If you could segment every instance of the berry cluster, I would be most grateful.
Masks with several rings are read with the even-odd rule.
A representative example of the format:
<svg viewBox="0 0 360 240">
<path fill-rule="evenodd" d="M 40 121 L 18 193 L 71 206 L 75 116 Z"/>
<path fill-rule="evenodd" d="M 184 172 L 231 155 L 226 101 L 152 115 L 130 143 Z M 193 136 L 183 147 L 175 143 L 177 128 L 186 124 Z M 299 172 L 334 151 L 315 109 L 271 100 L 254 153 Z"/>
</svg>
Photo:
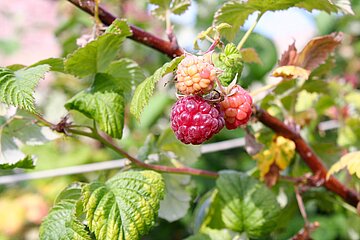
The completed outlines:
<svg viewBox="0 0 360 240">
<path fill-rule="evenodd" d="M 252 99 L 248 92 L 242 89 L 238 84 L 225 91 L 223 86 L 218 86 L 222 91 L 223 98 L 220 98 L 216 101 L 207 99 L 210 94 L 206 97 L 204 96 L 212 91 L 216 84 L 220 84 L 217 78 L 220 72 L 211 62 L 207 56 L 200 56 L 188 55 L 179 63 L 176 73 L 177 80 L 175 84 L 178 92 L 184 96 L 180 97 L 177 102 L 172 106 L 170 119 L 171 121 L 171 127 L 178 139 L 186 144 L 200 144 L 209 139 L 215 134 L 219 132 L 225 125 L 228 129 L 235 129 L 240 126 L 246 124 L 249 120 L 252 112 L 251 107 L 252 103 Z"/>
</svg>

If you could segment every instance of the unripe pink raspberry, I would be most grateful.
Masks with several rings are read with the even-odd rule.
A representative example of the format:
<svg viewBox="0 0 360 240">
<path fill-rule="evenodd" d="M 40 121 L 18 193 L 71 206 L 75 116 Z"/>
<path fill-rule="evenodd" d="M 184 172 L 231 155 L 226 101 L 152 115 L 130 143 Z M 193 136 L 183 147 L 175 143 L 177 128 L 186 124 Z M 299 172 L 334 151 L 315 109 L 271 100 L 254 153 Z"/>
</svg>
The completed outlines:
<svg viewBox="0 0 360 240">
<path fill-rule="evenodd" d="M 251 116 L 252 112 L 252 98 L 247 91 L 242 88 L 238 85 L 235 85 L 231 90 L 229 96 L 225 96 L 224 100 L 220 103 L 221 109 L 224 113 L 225 123 L 227 129 L 235 129 L 240 126 L 246 124 L 249 120 Z"/>
<path fill-rule="evenodd" d="M 220 110 L 220 106 L 217 104 L 212 105 L 205 101 L 202 97 L 195 95 L 191 96 L 187 96 L 179 99 L 173 106 L 171 110 L 171 114 L 170 118 L 171 122 L 171 127 L 175 134 L 177 138 L 181 141 L 186 144 L 200 144 L 209 139 L 215 134 L 219 132 L 224 126 L 224 120 L 222 112 Z"/>
<path fill-rule="evenodd" d="M 199 94 L 201 95 L 209 93 L 213 89 L 215 80 L 217 76 L 217 69 L 213 65 L 209 63 L 208 59 L 202 56 L 188 55 L 182 60 L 178 66 L 176 73 L 177 80 L 175 85 L 178 90 L 181 94 L 188 95 Z"/>
</svg>

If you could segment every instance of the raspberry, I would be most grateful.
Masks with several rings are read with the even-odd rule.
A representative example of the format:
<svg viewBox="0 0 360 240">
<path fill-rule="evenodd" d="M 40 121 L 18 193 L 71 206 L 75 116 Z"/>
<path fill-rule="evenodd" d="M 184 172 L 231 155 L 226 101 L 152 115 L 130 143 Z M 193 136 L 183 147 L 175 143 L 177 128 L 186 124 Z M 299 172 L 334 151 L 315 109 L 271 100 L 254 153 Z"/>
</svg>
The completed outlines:
<svg viewBox="0 0 360 240">
<path fill-rule="evenodd" d="M 179 99 L 173 106 L 171 110 L 171 114 L 170 118 L 171 122 L 171 127 L 175 134 L 177 138 L 181 141 L 186 144 L 200 144 L 209 139 L 215 134 L 219 132 L 224 126 L 224 120 L 223 115 L 218 104 L 212 105 L 205 101 L 202 97 L 195 95 L 191 96 L 187 96 Z"/>
<path fill-rule="evenodd" d="M 222 102 L 220 102 L 221 110 L 224 112 L 226 128 L 229 129 L 236 129 L 238 126 L 246 124 L 249 120 L 252 113 L 252 98 L 247 91 L 242 88 L 238 85 L 235 85 L 231 91 L 232 95 L 226 96 Z"/>
<path fill-rule="evenodd" d="M 200 94 L 204 94 L 208 93 L 212 90 L 214 86 L 214 82 L 217 76 L 217 70 L 213 65 L 209 63 L 207 58 L 200 56 L 189 55 L 184 58 L 180 63 L 176 72 L 177 74 L 177 78 L 176 87 L 180 93 L 185 95 Z"/>
</svg>

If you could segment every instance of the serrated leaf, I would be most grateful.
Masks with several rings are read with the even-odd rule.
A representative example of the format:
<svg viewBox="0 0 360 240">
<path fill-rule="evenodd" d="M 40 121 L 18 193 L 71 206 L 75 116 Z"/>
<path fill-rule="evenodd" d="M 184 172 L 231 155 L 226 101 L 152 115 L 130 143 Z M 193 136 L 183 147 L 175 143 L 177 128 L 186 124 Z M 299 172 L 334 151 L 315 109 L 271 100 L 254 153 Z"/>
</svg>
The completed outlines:
<svg viewBox="0 0 360 240">
<path fill-rule="evenodd" d="M 25 155 L 20 149 L 21 146 L 25 144 L 30 145 L 39 145 L 49 140 L 42 134 L 42 128 L 29 121 L 30 120 L 25 118 L 23 119 L 7 119 L 5 125 L 0 125 L 0 168 L 6 169 L 15 168 L 33 168 L 35 163 L 34 157 Z"/>
<path fill-rule="evenodd" d="M 325 61 L 328 57 L 342 41 L 343 35 L 342 33 L 333 33 L 333 34 L 317 37 L 308 42 L 301 52 L 297 56 L 295 65 L 311 71 L 318 67 L 321 64 L 325 63 Z"/>
<path fill-rule="evenodd" d="M 124 122 L 124 97 L 121 88 L 116 84 L 116 80 L 108 74 L 102 73 L 95 74 L 95 80 L 93 84 L 89 89 L 82 91 L 76 95 L 65 104 L 65 107 L 70 110 L 76 110 L 88 117 L 95 120 L 99 125 L 100 129 L 115 138 L 121 138 Z"/>
<path fill-rule="evenodd" d="M 190 182 L 190 176 L 179 176 L 171 174 L 162 174 L 165 184 L 165 195 L 164 199 L 160 202 L 159 217 L 165 219 L 169 222 L 173 222 L 182 218 L 185 216 L 190 206 L 191 197 L 189 193 L 186 189 Z"/>
<path fill-rule="evenodd" d="M 77 203 L 81 197 L 81 184 L 73 184 L 63 190 L 57 199 L 55 204 L 47 216 L 42 223 L 40 227 L 40 232 L 39 232 L 41 240 L 51 240 L 55 239 L 64 240 L 91 240 L 91 238 L 88 231 L 86 231 L 85 227 L 76 216 L 76 211 Z"/>
<path fill-rule="evenodd" d="M 306 80 L 308 79 L 310 75 L 310 71 L 300 67 L 296 66 L 280 66 L 273 71 L 272 76 L 277 77 L 281 77 L 285 79 L 299 79 Z"/>
<path fill-rule="evenodd" d="M 65 71 L 64 66 L 64 59 L 62 58 L 49 58 L 40 61 L 28 67 L 33 67 L 46 64 L 50 66 L 50 71 L 63 72 Z"/>
<path fill-rule="evenodd" d="M 269 148 L 264 150 L 253 157 L 257 161 L 258 167 L 260 171 L 260 176 L 263 180 L 265 176 L 270 170 L 271 165 L 275 163 L 279 168 L 280 170 L 284 170 L 290 163 L 291 159 L 294 157 L 295 151 L 295 145 L 292 141 L 285 138 L 281 136 L 276 136 L 273 140 Z"/>
<path fill-rule="evenodd" d="M 130 112 L 139 120 L 142 112 L 144 108 L 148 103 L 150 98 L 153 94 L 155 86 L 156 83 L 165 75 L 174 71 L 177 67 L 177 66 L 184 57 L 185 56 L 181 56 L 181 57 L 174 58 L 172 61 L 165 64 L 160 68 L 151 76 L 147 78 L 139 85 L 137 87 L 134 94 L 131 104 L 130 108 Z"/>
<path fill-rule="evenodd" d="M 133 34 L 131 29 L 128 24 L 126 19 L 115 19 L 110 26 L 106 29 L 105 33 L 113 33 L 119 35 L 123 37 L 128 37 L 132 35 Z"/>
<path fill-rule="evenodd" d="M 324 11 L 328 13 L 335 13 L 339 11 L 345 14 L 350 14 L 354 15 L 354 13 L 351 7 L 351 3 L 350 0 L 319 0 L 315 1 L 311 0 L 303 0 L 301 3 L 297 4 L 297 7 L 303 8 L 309 11 L 317 10 Z"/>
<path fill-rule="evenodd" d="M 0 169 L 11 169 L 18 168 L 27 169 L 31 169 L 35 168 L 35 161 L 32 156 L 25 156 L 25 158 L 18 161 L 14 163 L 10 163 L 0 164 Z M 3 162 L 2 160 L 1 162 Z"/>
<path fill-rule="evenodd" d="M 33 96 L 35 88 L 40 80 L 44 78 L 46 72 L 48 72 L 50 68 L 49 65 L 41 65 L 33 67 L 26 68 L 15 71 L 5 68 L 0 68 L 0 101 L 7 104 L 15 106 L 33 113 L 36 112 L 34 104 L 34 96 Z"/>
<path fill-rule="evenodd" d="M 68 57 L 65 61 L 65 70 L 70 73 L 79 77 L 83 77 L 105 71 L 108 66 L 115 58 L 120 50 L 120 46 L 126 37 L 127 36 L 111 33 L 107 33 L 90 42 L 83 47 L 78 49 Z"/>
<path fill-rule="evenodd" d="M 257 0 L 239 1 L 234 0 L 226 2 L 215 14 L 214 19 L 214 24 L 217 25 L 221 23 L 227 23 L 233 26 L 233 28 L 228 30 L 225 35 L 231 41 L 235 36 L 239 29 L 245 22 L 249 15 L 259 10 L 261 14 L 262 13 L 269 11 L 285 10 L 291 7 L 297 7 L 305 9 L 309 11 L 318 10 L 325 11 L 329 13 L 334 12 L 341 11 L 347 14 L 353 14 L 349 0 L 319 0 L 315 1 L 311 0 Z"/>
<path fill-rule="evenodd" d="M 164 191 L 164 184 L 161 175 L 152 171 L 128 171 L 121 173 L 110 179 L 105 183 L 95 182 L 90 184 L 83 188 L 84 203 L 84 207 L 89 228 L 93 232 L 98 240 L 109 239 L 114 239 L 125 240 L 130 239 L 135 240 L 140 239 L 141 236 L 147 233 L 154 224 L 156 219 L 160 201 L 163 197 Z"/>
<path fill-rule="evenodd" d="M 216 186 L 218 193 L 221 215 L 222 220 L 226 228 L 240 233 L 245 232 L 248 237 L 253 238 L 264 236 L 273 230 L 277 223 L 280 211 L 280 207 L 276 200 L 276 196 L 264 185 L 256 179 L 243 173 L 232 171 L 221 171 L 219 177 L 216 182 Z"/>
<path fill-rule="evenodd" d="M 236 33 L 238 32 L 240 27 L 244 25 L 245 22 L 249 15 L 256 11 L 256 9 L 255 9 L 249 5 L 243 4 L 241 2 L 233 1 L 229 1 L 224 4 L 220 9 L 218 9 L 214 16 L 214 25 L 218 25 L 222 23 L 226 23 L 233 26 L 229 29 L 224 29 L 223 33 L 226 38 L 231 41 L 231 40 L 235 38 Z"/>
<path fill-rule="evenodd" d="M 189 7 L 191 3 L 191 0 L 173 0 L 170 7 L 171 12 L 175 14 L 180 15 L 186 11 Z"/>
<path fill-rule="evenodd" d="M 126 58 L 115 61 L 113 61 L 107 68 L 105 72 L 109 74 L 113 77 L 116 82 L 116 85 L 120 87 L 123 91 L 126 96 L 129 97 L 135 89 L 136 84 L 137 85 L 145 79 L 145 76 L 142 70 L 136 62 L 130 59 L 124 59 Z"/>
<path fill-rule="evenodd" d="M 156 5 L 156 8 L 151 11 L 153 15 L 157 17 L 162 20 L 165 20 L 166 14 L 169 11 L 175 14 L 179 15 L 183 13 L 187 10 L 191 3 L 191 0 L 150 0 L 149 2 L 152 4 Z"/>
<path fill-rule="evenodd" d="M 227 44 L 223 52 L 218 55 L 214 55 L 212 59 L 213 59 L 214 65 L 222 70 L 222 72 L 219 76 L 219 79 L 224 86 L 228 86 L 234 79 L 237 75 L 241 75 L 241 74 L 243 67 L 243 62 L 241 54 L 234 44 L 230 43 L 231 44 Z"/>
<path fill-rule="evenodd" d="M 327 174 L 327 178 L 331 177 L 329 176 L 345 168 L 349 171 L 349 173 L 353 175 L 354 173 L 359 179 L 360 177 L 360 151 L 356 151 L 358 152 L 352 152 L 345 155 L 341 157 L 339 161 L 332 165 L 330 169 Z"/>
<path fill-rule="evenodd" d="M 335 49 L 341 42 L 343 37 L 342 33 L 333 33 L 333 34 L 317 37 L 309 41 L 300 53 L 298 53 L 294 43 L 289 46 L 288 50 L 283 53 L 279 63 L 280 68 L 283 67 L 296 66 L 309 71 L 309 73 L 320 65 L 325 63 L 325 62 L 328 57 Z M 304 72 L 299 75 L 306 75 L 305 72 L 300 70 L 295 68 L 292 72 Z M 280 70 L 277 71 L 280 72 Z"/>
</svg>

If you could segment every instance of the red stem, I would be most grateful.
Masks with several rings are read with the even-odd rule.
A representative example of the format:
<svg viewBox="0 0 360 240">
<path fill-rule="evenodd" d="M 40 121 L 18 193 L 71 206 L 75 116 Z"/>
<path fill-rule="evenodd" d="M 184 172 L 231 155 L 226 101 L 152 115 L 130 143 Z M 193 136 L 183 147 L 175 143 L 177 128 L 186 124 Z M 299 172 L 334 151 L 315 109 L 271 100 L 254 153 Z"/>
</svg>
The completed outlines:
<svg viewBox="0 0 360 240">
<path fill-rule="evenodd" d="M 304 140 L 299 134 L 291 129 L 278 119 L 272 116 L 268 113 L 262 109 L 258 108 L 256 112 L 256 116 L 258 120 L 271 129 L 279 135 L 289 139 L 293 141 L 296 146 L 296 150 L 315 175 L 316 174 L 319 174 L 319 178 L 324 181 L 324 186 L 329 190 L 335 193 L 344 199 L 346 202 L 355 207 L 357 207 L 360 200 L 360 194 L 348 188 L 341 183 L 335 178 L 331 176 L 328 180 L 326 180 L 327 170 L 321 160 L 311 148 Z"/>
<path fill-rule="evenodd" d="M 178 46 L 176 41 L 169 42 L 158 37 L 148 32 L 147 32 L 140 28 L 132 25 L 130 25 L 133 34 L 129 38 L 134 40 L 142 44 L 150 47 L 169 56 L 171 58 L 182 55 L 184 53 L 182 49 Z M 94 0 L 67 0 L 84 11 L 88 13 L 94 17 L 95 4 Z M 116 18 L 116 17 L 103 8 L 99 6 L 99 18 L 102 22 L 102 23 L 106 25 L 110 25 Z"/>
<path fill-rule="evenodd" d="M 346 187 L 333 177 L 326 180 L 327 171 L 321 160 L 299 134 L 295 132 L 278 119 L 272 116 L 262 109 L 258 109 L 256 113 L 258 120 L 278 134 L 292 140 L 296 145 L 296 150 L 314 174 L 319 174 L 320 178 L 324 180 L 324 186 L 331 191 L 343 198 L 346 202 L 355 207 L 359 204 L 360 198 L 360 194 Z M 154 35 L 132 25 L 130 27 L 134 33 L 130 38 L 136 41 L 159 51 L 167 55 L 172 58 L 184 54 L 183 50 L 176 44 L 159 38 Z M 94 16 L 94 2 L 90 0 L 80 1 L 82 0 L 67 0 L 76 6 Z M 115 17 L 104 9 L 100 7 L 99 10 L 99 18 L 105 25 L 109 25 L 114 21 Z M 156 166 L 156 168 L 161 168 L 160 166 Z M 153 169 L 156 170 L 163 171 L 160 169 Z"/>
</svg>

